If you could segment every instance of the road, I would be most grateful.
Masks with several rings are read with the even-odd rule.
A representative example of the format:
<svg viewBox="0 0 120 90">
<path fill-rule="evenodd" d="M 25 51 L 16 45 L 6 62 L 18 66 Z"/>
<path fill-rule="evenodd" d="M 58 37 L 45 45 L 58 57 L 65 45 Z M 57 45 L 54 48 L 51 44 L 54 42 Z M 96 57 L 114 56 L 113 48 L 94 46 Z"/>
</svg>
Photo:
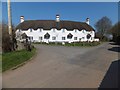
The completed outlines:
<svg viewBox="0 0 120 90">
<path fill-rule="evenodd" d="M 118 60 L 118 52 L 112 51 L 111 47 L 112 48 L 116 46 L 108 43 L 102 43 L 104 44 L 98 46 L 92 47 L 70 47 L 60 46 L 40 45 L 35 45 L 35 46 L 37 49 L 37 54 L 33 59 L 23 66 L 15 70 L 11 70 L 3 73 L 3 88 L 95 88 L 99 87 L 99 86 L 103 79 L 109 67 L 112 62 Z"/>
</svg>

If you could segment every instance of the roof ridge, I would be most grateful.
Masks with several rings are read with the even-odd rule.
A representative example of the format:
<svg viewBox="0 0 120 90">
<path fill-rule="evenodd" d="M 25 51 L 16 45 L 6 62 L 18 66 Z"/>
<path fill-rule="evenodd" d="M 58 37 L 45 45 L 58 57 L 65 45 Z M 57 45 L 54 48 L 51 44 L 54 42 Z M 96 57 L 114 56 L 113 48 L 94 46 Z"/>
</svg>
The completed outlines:
<svg viewBox="0 0 120 90">
<path fill-rule="evenodd" d="M 23 22 L 30 21 L 55 21 L 57 20 L 52 20 L 48 19 L 50 20 L 40 19 L 38 20 L 26 20 Z M 67 22 L 71 22 L 82 23 L 86 23 L 84 22 L 75 21 L 67 20 L 59 20 L 62 21 Z"/>
<path fill-rule="evenodd" d="M 65 28 L 69 30 L 78 29 L 80 30 L 85 29 L 89 31 L 94 30 L 91 26 L 84 22 L 70 21 L 66 20 L 62 20 L 58 23 L 59 25 L 59 27 L 57 27 L 57 24 L 55 20 L 27 20 L 19 24 L 16 28 L 17 29 L 21 29 L 26 30 L 30 28 L 37 29 L 38 27 L 42 27 L 44 29 L 48 30 L 52 28 L 57 28 L 58 29 Z"/>
</svg>

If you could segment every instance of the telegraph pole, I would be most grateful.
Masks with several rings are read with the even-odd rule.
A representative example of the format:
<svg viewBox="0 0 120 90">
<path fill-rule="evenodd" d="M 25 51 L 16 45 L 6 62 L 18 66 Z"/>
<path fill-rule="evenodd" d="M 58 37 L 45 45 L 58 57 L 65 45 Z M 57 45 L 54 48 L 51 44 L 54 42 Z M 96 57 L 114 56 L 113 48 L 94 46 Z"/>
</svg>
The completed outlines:
<svg viewBox="0 0 120 90">
<path fill-rule="evenodd" d="M 12 28 L 12 24 L 11 13 L 11 9 L 10 0 L 8 0 L 8 30 L 10 37 L 11 43 L 12 47 L 11 45 L 13 51 L 14 46 L 13 43 L 13 41 Z"/>
<path fill-rule="evenodd" d="M 10 38 L 12 35 L 12 24 L 11 13 L 11 9 L 10 0 L 8 0 L 8 27 Z"/>
</svg>

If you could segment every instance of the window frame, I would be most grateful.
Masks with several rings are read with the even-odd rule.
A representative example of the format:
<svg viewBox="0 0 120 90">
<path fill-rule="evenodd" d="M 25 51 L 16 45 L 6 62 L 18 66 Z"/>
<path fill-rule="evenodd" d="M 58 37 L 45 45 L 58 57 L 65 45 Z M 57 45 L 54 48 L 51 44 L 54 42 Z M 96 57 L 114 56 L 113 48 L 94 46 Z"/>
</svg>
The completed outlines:
<svg viewBox="0 0 120 90">
<path fill-rule="evenodd" d="M 39 32 L 42 32 L 42 28 L 39 28 Z"/>
<path fill-rule="evenodd" d="M 53 35 L 52 40 L 56 40 L 56 37 L 54 36 Z"/>
<path fill-rule="evenodd" d="M 41 36 L 40 35 L 39 40 L 43 40 L 43 37 Z"/>
<path fill-rule="evenodd" d="M 64 27 L 62 31 L 64 34 L 65 30 Z"/>
<path fill-rule="evenodd" d="M 78 40 L 78 37 L 74 37 L 74 40 Z"/>
<path fill-rule="evenodd" d="M 31 33 L 33 31 L 31 27 L 30 30 Z"/>
<path fill-rule="evenodd" d="M 66 37 L 62 37 L 62 40 L 66 40 Z"/>
</svg>

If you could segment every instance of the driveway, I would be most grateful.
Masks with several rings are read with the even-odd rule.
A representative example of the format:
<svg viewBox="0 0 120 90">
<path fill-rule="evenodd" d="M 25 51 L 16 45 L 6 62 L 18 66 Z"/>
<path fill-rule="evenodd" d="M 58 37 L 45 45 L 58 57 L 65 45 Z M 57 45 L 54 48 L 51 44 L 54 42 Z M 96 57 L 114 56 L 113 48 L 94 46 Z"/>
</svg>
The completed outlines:
<svg viewBox="0 0 120 90">
<path fill-rule="evenodd" d="M 103 79 L 111 63 L 112 62 L 118 60 L 118 52 L 116 52 L 111 50 L 109 50 L 115 46 L 108 43 L 102 43 L 104 44 L 98 46 L 92 47 L 68 47 L 60 46 L 40 45 L 35 45 L 35 46 L 37 49 L 37 55 L 33 59 L 23 66 L 15 70 L 5 72 L 4 74 L 3 72 L 3 88 L 95 88 L 99 87 L 99 86 Z"/>
</svg>

